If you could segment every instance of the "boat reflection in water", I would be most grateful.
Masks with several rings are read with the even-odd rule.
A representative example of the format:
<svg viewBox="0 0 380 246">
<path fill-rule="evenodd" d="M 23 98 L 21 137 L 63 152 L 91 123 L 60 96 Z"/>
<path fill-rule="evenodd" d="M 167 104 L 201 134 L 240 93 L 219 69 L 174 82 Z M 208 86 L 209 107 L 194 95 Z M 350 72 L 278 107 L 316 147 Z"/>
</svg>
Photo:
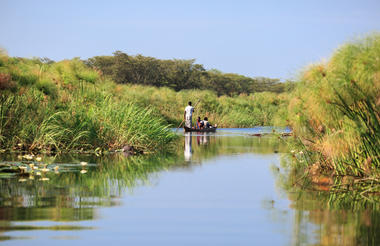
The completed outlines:
<svg viewBox="0 0 380 246">
<path fill-rule="evenodd" d="M 184 157 L 185 161 L 191 161 L 191 158 L 193 154 L 192 144 L 192 140 L 193 136 L 192 132 L 185 132 L 184 135 L 185 136 L 184 143 Z M 208 145 L 208 144 L 210 141 L 210 136 L 209 134 L 205 132 L 206 133 L 195 133 L 194 137 L 196 137 L 196 141 L 198 146 L 203 145 Z"/>
</svg>

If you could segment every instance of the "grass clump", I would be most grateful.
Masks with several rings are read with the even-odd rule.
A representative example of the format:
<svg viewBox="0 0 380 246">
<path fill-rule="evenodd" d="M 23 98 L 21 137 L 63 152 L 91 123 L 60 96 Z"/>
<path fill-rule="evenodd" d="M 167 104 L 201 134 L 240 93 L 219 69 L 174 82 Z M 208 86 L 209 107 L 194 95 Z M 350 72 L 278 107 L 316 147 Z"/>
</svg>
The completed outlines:
<svg viewBox="0 0 380 246">
<path fill-rule="evenodd" d="M 56 98 L 58 95 L 58 91 L 56 85 L 50 81 L 46 79 L 45 79 L 38 81 L 35 85 L 37 89 L 41 91 L 46 95 L 51 96 L 49 97 Z"/>
</svg>

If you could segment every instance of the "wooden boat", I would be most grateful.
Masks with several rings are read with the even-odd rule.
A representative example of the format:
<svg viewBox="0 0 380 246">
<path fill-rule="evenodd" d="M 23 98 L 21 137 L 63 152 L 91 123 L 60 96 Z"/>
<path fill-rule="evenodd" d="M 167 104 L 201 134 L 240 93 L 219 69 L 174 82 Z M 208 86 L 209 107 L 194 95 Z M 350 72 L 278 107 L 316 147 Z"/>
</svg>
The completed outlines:
<svg viewBox="0 0 380 246">
<path fill-rule="evenodd" d="M 217 127 L 207 128 L 199 129 L 184 127 L 184 131 L 187 132 L 216 132 Z"/>
</svg>

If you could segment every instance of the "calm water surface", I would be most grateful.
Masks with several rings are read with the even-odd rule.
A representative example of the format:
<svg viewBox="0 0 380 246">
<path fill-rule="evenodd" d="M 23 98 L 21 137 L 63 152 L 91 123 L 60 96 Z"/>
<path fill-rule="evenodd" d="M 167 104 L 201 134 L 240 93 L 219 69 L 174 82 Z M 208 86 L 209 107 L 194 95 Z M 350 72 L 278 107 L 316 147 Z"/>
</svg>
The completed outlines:
<svg viewBox="0 0 380 246">
<path fill-rule="evenodd" d="M 285 189 L 287 177 L 281 164 L 286 160 L 288 151 L 286 141 L 275 137 L 253 137 L 248 134 L 260 132 L 271 132 L 272 128 L 252 128 L 248 129 L 220 129 L 217 134 L 182 134 L 174 154 L 165 154 L 153 156 L 126 157 L 121 154 L 103 157 L 89 156 L 76 156 L 44 157 L 42 162 L 49 171 L 36 175 L 38 170 L 23 176 L 8 174 L 0 177 L 0 239 L 6 245 L 88 245 L 120 244 L 139 245 L 357 245 L 378 244 L 380 219 L 378 205 L 368 202 L 361 203 L 350 196 L 346 202 L 334 200 L 328 192 L 290 191 Z M 3 155 L 1 161 L 18 165 L 17 156 Z M 80 161 L 87 161 L 88 165 L 80 165 Z"/>
</svg>

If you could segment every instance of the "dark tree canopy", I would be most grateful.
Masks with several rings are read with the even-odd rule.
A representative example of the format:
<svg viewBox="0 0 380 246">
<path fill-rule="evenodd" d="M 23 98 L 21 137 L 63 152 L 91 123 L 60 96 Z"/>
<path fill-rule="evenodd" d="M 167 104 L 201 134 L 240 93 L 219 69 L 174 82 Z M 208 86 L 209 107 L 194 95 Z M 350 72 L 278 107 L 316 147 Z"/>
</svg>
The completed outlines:
<svg viewBox="0 0 380 246">
<path fill-rule="evenodd" d="M 277 79 L 266 78 L 262 77 L 253 78 L 231 73 L 223 73 L 215 69 L 207 70 L 200 64 L 195 64 L 195 59 L 183 60 L 179 59 L 165 60 L 140 55 L 132 56 L 117 50 L 112 56 L 96 56 L 87 60 L 86 64 L 102 71 L 103 75 L 108 76 L 118 83 L 126 83 L 146 85 L 150 85 L 160 87 L 165 86 L 173 89 L 177 91 L 184 89 L 205 89 L 214 91 L 219 95 L 234 95 L 244 93 L 250 93 L 266 91 L 278 92 L 283 92 L 286 86 Z"/>
</svg>

